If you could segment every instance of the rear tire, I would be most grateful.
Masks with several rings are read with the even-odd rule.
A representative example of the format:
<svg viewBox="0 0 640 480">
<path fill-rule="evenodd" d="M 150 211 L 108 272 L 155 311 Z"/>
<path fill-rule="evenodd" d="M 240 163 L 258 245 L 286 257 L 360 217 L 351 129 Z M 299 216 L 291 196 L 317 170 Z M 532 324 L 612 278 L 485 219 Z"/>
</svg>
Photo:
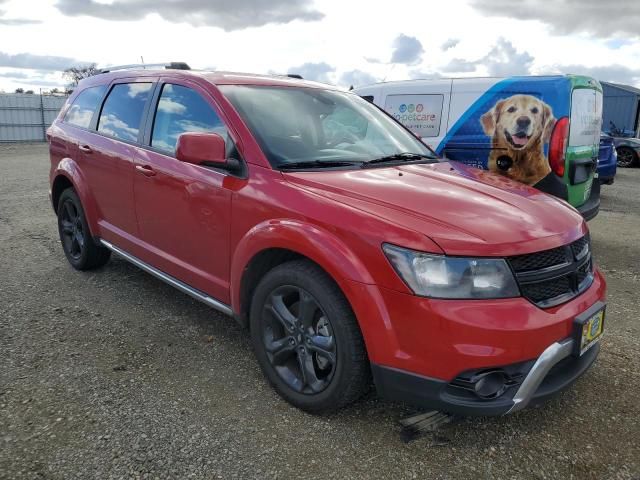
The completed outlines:
<svg viewBox="0 0 640 480">
<path fill-rule="evenodd" d="M 370 375 L 369 364 L 362 335 L 351 307 L 337 285 L 321 268 L 307 260 L 295 260 L 277 266 L 263 277 L 254 291 L 250 312 L 251 339 L 258 362 L 269 382 L 280 395 L 291 404 L 303 410 L 314 413 L 324 413 L 334 411 L 360 398 L 368 389 Z"/>
<path fill-rule="evenodd" d="M 64 253 L 72 267 L 78 270 L 88 270 L 100 267 L 107 263 L 111 253 L 108 249 L 97 244 L 91 235 L 82 205 L 78 196 L 71 187 L 62 192 L 59 199 L 57 211 L 58 219 L 58 229 Z"/>
<path fill-rule="evenodd" d="M 625 146 L 617 148 L 617 156 L 618 154 L 617 167 L 628 168 L 638 164 L 638 156 L 636 152 L 631 148 Z"/>
</svg>

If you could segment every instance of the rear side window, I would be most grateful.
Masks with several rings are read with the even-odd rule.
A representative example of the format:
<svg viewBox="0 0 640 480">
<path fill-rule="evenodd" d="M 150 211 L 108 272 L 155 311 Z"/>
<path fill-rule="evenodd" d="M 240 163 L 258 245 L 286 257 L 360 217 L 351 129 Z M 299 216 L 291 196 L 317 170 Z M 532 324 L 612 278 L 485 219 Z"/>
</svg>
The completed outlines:
<svg viewBox="0 0 640 480">
<path fill-rule="evenodd" d="M 570 125 L 569 146 L 590 146 L 599 144 L 602 119 L 603 97 L 601 92 L 593 89 L 575 89 L 572 94 L 571 118 Z"/>
<path fill-rule="evenodd" d="M 116 84 L 112 89 L 104 103 L 100 116 L 98 124 L 98 131 L 105 134 L 127 141 L 136 141 L 137 139 L 144 108 L 153 83 L 130 83 L 128 84 Z"/>
<path fill-rule="evenodd" d="M 171 84 L 165 84 L 162 91 L 158 104 L 153 126 L 151 141 L 151 146 L 173 155 L 179 135 L 186 132 L 203 132 L 218 133 L 229 143 L 226 133 L 226 129 L 218 115 L 202 96 L 192 89 L 187 87 Z"/>
<path fill-rule="evenodd" d="M 86 89 L 80 93 L 73 102 L 66 113 L 63 121 L 76 126 L 84 128 L 88 128 L 90 124 L 92 117 L 100 102 L 106 89 L 106 85 L 98 85 L 100 86 L 91 87 Z"/>
</svg>

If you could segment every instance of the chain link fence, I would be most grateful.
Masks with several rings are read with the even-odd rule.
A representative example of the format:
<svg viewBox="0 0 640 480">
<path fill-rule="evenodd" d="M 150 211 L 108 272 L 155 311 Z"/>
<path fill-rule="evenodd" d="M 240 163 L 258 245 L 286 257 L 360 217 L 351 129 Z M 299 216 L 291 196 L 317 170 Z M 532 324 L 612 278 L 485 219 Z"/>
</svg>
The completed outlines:
<svg viewBox="0 0 640 480">
<path fill-rule="evenodd" d="M 25 94 L 0 94 L 0 142 L 23 142 L 46 141 L 46 130 L 55 119 L 67 99 L 67 95 Z"/>
</svg>

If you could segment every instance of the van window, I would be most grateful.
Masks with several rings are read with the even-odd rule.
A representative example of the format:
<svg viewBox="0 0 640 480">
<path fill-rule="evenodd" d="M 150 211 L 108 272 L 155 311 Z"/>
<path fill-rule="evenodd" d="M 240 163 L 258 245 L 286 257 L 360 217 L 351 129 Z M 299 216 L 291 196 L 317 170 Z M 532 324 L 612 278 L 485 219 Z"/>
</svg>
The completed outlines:
<svg viewBox="0 0 640 480">
<path fill-rule="evenodd" d="M 98 126 L 98 131 L 105 134 L 124 140 L 133 142 L 137 140 L 145 104 L 151 90 L 152 83 L 130 83 L 126 84 L 116 84 L 112 89 L 104 103 L 100 116 Z"/>
<path fill-rule="evenodd" d="M 578 146 L 599 145 L 602 116 L 602 110 L 603 100 L 602 93 L 596 90 L 583 88 L 581 89 L 574 89 L 572 96 L 570 130 L 569 141 L 569 145 L 574 147 Z"/>
<path fill-rule="evenodd" d="M 207 132 L 220 134 L 229 145 L 226 129 L 218 115 L 202 96 L 190 88 L 173 84 L 164 84 L 155 115 L 151 140 L 151 146 L 174 155 L 177 141 L 179 135 L 186 132 Z"/>
<path fill-rule="evenodd" d="M 98 85 L 100 86 L 91 87 L 84 90 L 78 95 L 69 108 L 66 113 L 63 121 L 76 126 L 84 128 L 88 128 L 91 122 L 92 117 L 100 102 L 106 89 L 106 85 Z"/>
<path fill-rule="evenodd" d="M 444 95 L 440 94 L 420 94 L 416 95 L 387 95 L 385 103 L 385 110 L 396 119 L 415 134 L 421 137 L 438 137 L 439 133 L 444 99 Z"/>
</svg>

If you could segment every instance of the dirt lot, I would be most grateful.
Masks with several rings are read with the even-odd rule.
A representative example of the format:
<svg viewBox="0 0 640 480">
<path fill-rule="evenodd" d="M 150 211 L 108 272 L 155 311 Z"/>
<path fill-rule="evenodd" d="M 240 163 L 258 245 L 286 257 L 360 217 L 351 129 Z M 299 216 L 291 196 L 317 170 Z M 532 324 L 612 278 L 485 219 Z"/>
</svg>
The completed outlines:
<svg viewBox="0 0 640 480">
<path fill-rule="evenodd" d="M 402 406 L 383 402 L 372 396 L 331 417 L 313 417 L 288 406 L 268 387 L 255 361 L 246 334 L 233 322 L 116 257 L 100 271 L 85 274 L 72 270 L 63 256 L 47 194 L 48 158 L 45 145 L 5 146 L 0 147 L 0 478 L 349 478 L 458 478 L 640 478 L 640 169 L 621 170 L 613 186 L 604 186 L 602 212 L 591 224 L 596 258 L 609 283 L 608 319 L 602 353 L 594 368 L 571 389 L 539 409 L 528 410 L 503 418 L 467 419 L 405 445 L 400 439 L 397 421 L 411 411 Z"/>
</svg>

